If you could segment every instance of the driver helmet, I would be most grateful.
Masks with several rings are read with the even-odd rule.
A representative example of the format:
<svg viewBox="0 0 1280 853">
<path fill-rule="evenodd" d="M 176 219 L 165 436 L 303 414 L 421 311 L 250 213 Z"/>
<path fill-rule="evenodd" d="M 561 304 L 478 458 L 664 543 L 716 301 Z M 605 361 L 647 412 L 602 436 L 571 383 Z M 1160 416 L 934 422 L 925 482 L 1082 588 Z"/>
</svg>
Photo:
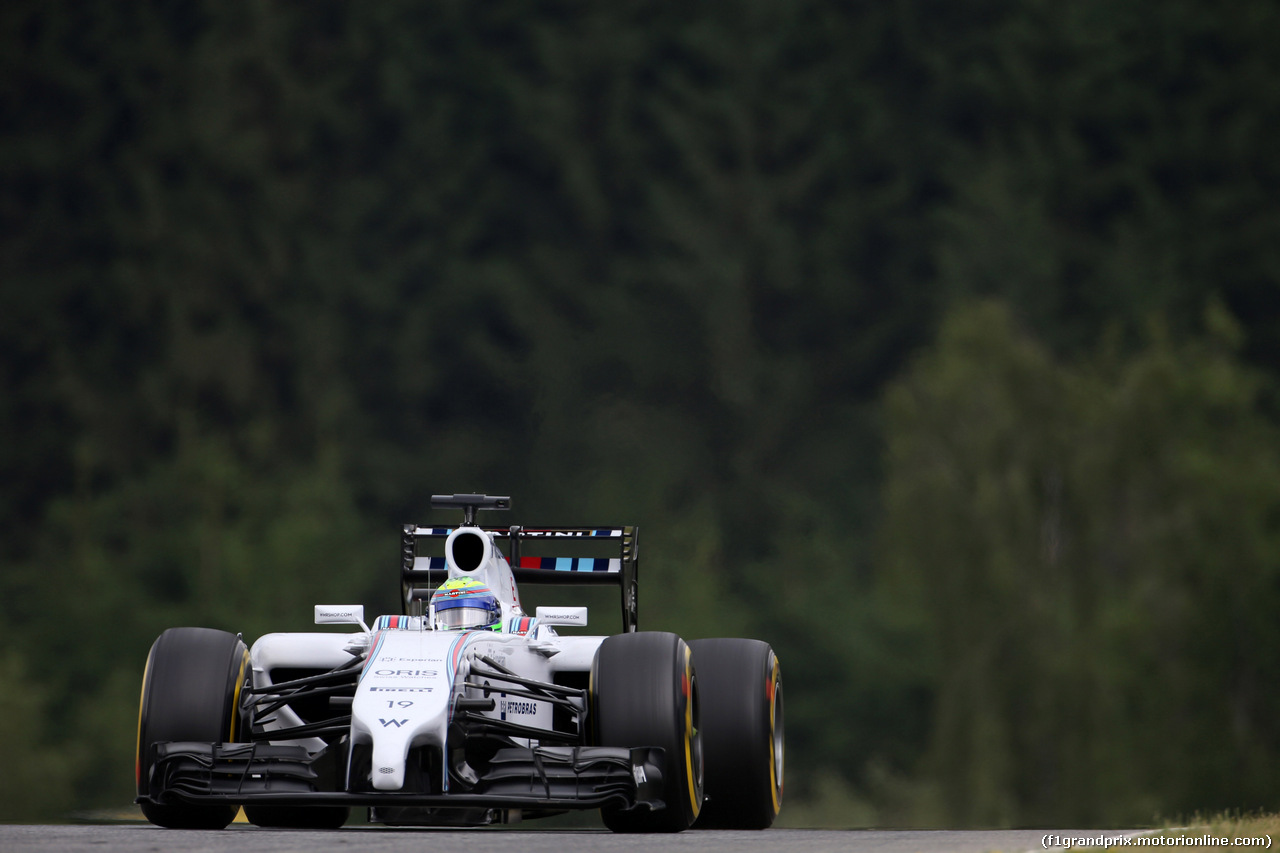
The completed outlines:
<svg viewBox="0 0 1280 853">
<path fill-rule="evenodd" d="M 442 585 L 433 595 L 430 602 L 434 628 L 438 630 L 489 629 L 496 630 L 501 624 L 501 606 L 497 598 L 488 586 L 472 578 L 454 578 Z"/>
</svg>

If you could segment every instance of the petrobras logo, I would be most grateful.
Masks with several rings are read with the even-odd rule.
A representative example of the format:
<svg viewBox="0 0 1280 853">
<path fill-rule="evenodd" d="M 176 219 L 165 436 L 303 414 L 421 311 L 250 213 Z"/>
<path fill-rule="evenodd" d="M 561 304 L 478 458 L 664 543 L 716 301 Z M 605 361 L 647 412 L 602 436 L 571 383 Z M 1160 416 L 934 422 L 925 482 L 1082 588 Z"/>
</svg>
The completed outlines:
<svg viewBox="0 0 1280 853">
<path fill-rule="evenodd" d="M 504 716 L 508 714 L 513 715 L 536 715 L 537 711 L 537 705 L 533 702 L 528 701 L 504 700 L 499 701 L 499 710 Z"/>
</svg>

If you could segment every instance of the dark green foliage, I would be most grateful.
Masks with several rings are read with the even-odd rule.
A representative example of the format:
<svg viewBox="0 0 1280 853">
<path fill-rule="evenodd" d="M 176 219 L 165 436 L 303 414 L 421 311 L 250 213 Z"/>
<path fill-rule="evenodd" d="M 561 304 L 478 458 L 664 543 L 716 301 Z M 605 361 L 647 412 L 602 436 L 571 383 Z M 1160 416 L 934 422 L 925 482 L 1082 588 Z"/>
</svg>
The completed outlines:
<svg viewBox="0 0 1280 853">
<path fill-rule="evenodd" d="M 9 727 L 44 720 L 7 764 L 25 768 L 76 755 L 47 796 L 13 809 L 50 809 L 73 786 L 75 808 L 127 802 L 137 683 L 149 642 L 168 625 L 197 624 L 255 635 L 306 627 L 311 603 L 349 599 L 392 611 L 398 524 L 425 519 L 430 492 L 475 490 L 516 495 L 515 522 L 636 522 L 645 530 L 641 619 L 684 636 L 757 635 L 778 651 L 788 684 L 788 805 L 807 820 L 974 823 L 1143 820 L 1160 810 L 1265 804 L 1278 737 L 1269 662 L 1275 659 L 1274 379 L 1280 354 L 1278 145 L 1280 16 L 1269 2 L 901 2 L 555 3 L 12 2 L 0 9 L 0 601 L 11 641 Z"/>
<path fill-rule="evenodd" d="M 1125 822 L 1162 810 L 1186 813 L 1196 808 L 1267 807 L 1274 788 L 1277 675 L 1267 662 L 1276 641 L 1270 618 L 1280 604 L 1276 515 L 1280 510 L 1280 430 L 1256 412 L 1258 377 L 1238 364 L 1227 340 L 1176 346 L 1160 333 L 1130 360 L 1062 366 L 1013 326 L 1005 310 L 989 305 L 958 313 L 944 326 L 938 346 L 890 391 L 886 416 L 889 462 L 886 480 L 885 571 L 900 593 L 924 610 L 931 639 L 936 710 L 924 766 L 941 786 L 940 818 L 953 823 Z"/>
</svg>

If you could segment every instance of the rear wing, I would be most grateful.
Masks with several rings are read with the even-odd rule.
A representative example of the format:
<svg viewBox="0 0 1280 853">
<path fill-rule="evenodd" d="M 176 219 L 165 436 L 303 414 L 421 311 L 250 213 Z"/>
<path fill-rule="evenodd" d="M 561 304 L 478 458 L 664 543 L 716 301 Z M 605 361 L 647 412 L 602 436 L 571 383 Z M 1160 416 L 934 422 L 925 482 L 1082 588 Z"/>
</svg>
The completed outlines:
<svg viewBox="0 0 1280 853">
<path fill-rule="evenodd" d="M 482 532 L 495 535 L 495 542 L 505 555 L 517 583 L 576 585 L 616 584 L 620 587 L 624 632 L 636 632 L 638 620 L 638 527 L 534 527 L 512 526 L 508 527 L 479 527 Z M 448 578 L 446 558 L 429 551 L 443 549 L 443 543 L 453 531 L 453 527 L 423 527 L 405 524 L 402 535 L 401 567 L 402 603 L 406 614 L 421 597 L 425 588 L 435 588 Z M 432 550 L 430 543 L 438 539 L 442 545 Z M 575 556 L 562 556 L 567 552 Z"/>
</svg>

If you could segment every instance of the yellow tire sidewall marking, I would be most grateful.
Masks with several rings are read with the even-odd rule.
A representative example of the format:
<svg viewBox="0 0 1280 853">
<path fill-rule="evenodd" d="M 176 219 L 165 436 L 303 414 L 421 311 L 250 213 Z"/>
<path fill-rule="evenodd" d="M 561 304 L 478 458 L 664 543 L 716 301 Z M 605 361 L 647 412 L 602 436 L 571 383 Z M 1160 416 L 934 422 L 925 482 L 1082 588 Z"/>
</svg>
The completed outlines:
<svg viewBox="0 0 1280 853">
<path fill-rule="evenodd" d="M 141 739 L 143 716 L 149 678 L 149 674 L 152 656 L 150 651 L 144 666 L 144 674 L 140 693 L 135 758 L 135 774 L 137 786 L 141 786 L 142 754 L 141 750 L 142 744 Z"/>
<path fill-rule="evenodd" d="M 773 665 L 770 677 L 770 689 L 769 694 L 771 698 L 769 710 L 770 727 L 768 748 L 769 752 L 769 769 L 771 793 L 774 812 L 776 816 L 780 811 L 781 787 L 778 779 L 776 762 L 777 758 L 774 747 L 776 732 L 776 722 L 775 718 L 776 704 L 776 692 L 778 688 L 780 664 L 775 654 L 773 660 Z"/>
<path fill-rule="evenodd" d="M 689 686 L 689 693 L 685 698 L 684 721 L 684 749 L 687 781 L 692 813 L 695 820 L 699 814 L 702 803 L 694 780 L 691 742 L 693 734 L 693 726 L 692 715 L 694 683 L 691 668 L 691 649 L 685 644 L 684 654 L 685 658 L 684 677 Z"/>
<path fill-rule="evenodd" d="M 231 710 L 231 716 L 230 729 L 227 742 L 231 743 L 236 742 L 238 731 L 240 698 L 245 679 L 245 672 L 249 659 L 249 653 L 246 647 L 242 653 L 239 669 L 236 680 L 233 696 L 233 706 Z"/>
</svg>

